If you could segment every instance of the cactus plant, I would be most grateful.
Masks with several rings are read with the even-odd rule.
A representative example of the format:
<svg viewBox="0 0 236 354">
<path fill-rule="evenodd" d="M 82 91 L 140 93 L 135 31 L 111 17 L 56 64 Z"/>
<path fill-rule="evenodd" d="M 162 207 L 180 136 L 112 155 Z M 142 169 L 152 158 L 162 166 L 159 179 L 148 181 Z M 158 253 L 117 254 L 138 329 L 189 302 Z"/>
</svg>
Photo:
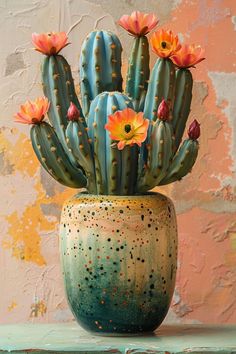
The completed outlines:
<svg viewBox="0 0 236 354">
<path fill-rule="evenodd" d="M 197 140 L 200 133 L 199 125 L 196 121 L 189 127 L 189 137 L 180 145 L 190 110 L 193 80 L 190 68 L 204 59 L 202 49 L 194 46 L 181 46 L 172 32 L 161 30 L 154 33 L 151 39 L 152 49 L 159 57 L 153 68 L 149 80 L 149 46 L 146 34 L 158 24 L 156 18 L 150 15 L 142 18 L 143 23 L 139 22 L 136 14 L 131 20 L 126 16 L 120 19 L 120 25 L 135 37 L 129 61 L 126 85 L 123 94 L 122 87 L 121 64 L 121 43 L 116 35 L 106 31 L 94 31 L 87 37 L 82 46 L 80 60 L 80 82 L 82 102 L 82 109 L 76 94 L 70 67 L 66 60 L 59 52 L 67 43 L 66 33 L 33 35 L 33 42 L 36 49 L 46 55 L 42 67 L 43 92 L 51 104 L 42 110 L 39 106 L 39 101 L 25 104 L 16 115 L 17 121 L 32 124 L 31 137 L 33 148 L 39 160 L 48 173 L 59 182 L 69 187 L 80 188 L 84 187 L 92 194 L 129 195 L 139 193 L 144 193 L 158 185 L 163 185 L 179 180 L 191 171 L 197 157 L 199 144 Z M 50 124 L 43 121 L 47 110 Z"/>
</svg>

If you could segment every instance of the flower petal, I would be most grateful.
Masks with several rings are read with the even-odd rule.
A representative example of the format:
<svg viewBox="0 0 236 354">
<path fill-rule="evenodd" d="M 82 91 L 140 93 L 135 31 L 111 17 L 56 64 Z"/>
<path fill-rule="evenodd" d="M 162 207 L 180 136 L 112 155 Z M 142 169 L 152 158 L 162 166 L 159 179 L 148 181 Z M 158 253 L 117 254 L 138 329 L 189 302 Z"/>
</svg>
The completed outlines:
<svg viewBox="0 0 236 354">
<path fill-rule="evenodd" d="M 172 57 L 171 55 L 171 59 L 175 65 L 181 68 L 189 68 L 194 66 L 205 59 L 204 56 L 204 51 L 200 46 L 192 45 L 188 45 L 184 44 Z"/>
<path fill-rule="evenodd" d="M 127 108 L 121 111 L 118 111 L 108 117 L 108 122 L 105 126 L 105 129 L 109 131 L 110 135 L 110 139 L 117 141 L 119 141 L 117 145 L 118 149 L 123 149 L 125 145 L 131 145 L 136 144 L 140 146 L 142 142 L 146 139 L 149 122 L 149 120 L 143 118 L 143 112 L 136 113 L 135 111 L 130 108 Z"/>
<path fill-rule="evenodd" d="M 130 16 L 128 15 L 123 15 L 118 22 L 118 24 L 130 33 L 135 36 L 143 36 L 147 34 L 158 24 L 158 20 L 154 14 L 146 14 L 139 11 L 133 11 Z"/>
<path fill-rule="evenodd" d="M 32 42 L 35 48 L 35 50 L 39 51 L 46 55 L 54 55 L 59 53 L 61 49 L 68 45 L 67 41 L 68 39 L 67 34 L 64 32 L 52 32 L 48 33 L 44 33 L 40 34 L 34 33 L 32 35 Z"/>
<path fill-rule="evenodd" d="M 164 58 L 168 58 L 176 52 L 180 47 L 179 41 L 177 36 L 173 34 L 172 30 L 167 30 L 161 29 L 155 32 L 154 32 L 152 36 L 151 35 L 150 43 L 153 51 L 160 57 Z"/>
<path fill-rule="evenodd" d="M 25 104 L 20 106 L 20 111 L 14 115 L 16 123 L 17 122 L 19 122 L 25 124 L 39 124 L 43 119 L 49 108 L 50 103 L 47 98 L 43 97 L 39 98 L 38 98 L 34 101 L 26 101 Z"/>
</svg>

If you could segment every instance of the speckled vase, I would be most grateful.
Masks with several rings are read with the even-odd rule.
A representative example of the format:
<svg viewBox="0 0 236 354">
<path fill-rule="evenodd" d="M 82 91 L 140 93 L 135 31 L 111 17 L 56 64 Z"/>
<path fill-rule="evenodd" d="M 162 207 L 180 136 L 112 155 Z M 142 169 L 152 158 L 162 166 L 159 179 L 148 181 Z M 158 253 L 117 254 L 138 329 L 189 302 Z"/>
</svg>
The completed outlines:
<svg viewBox="0 0 236 354">
<path fill-rule="evenodd" d="M 177 227 L 174 206 L 170 199 L 158 193 L 151 193 L 146 195 L 130 196 L 113 196 L 78 194 L 64 204 L 61 219 L 60 236 L 61 258 L 66 291 L 69 304 L 74 315 L 80 325 L 88 331 L 109 335 L 136 334 L 155 330 L 161 323 L 165 317 L 169 308 L 174 289 L 177 263 Z"/>
</svg>

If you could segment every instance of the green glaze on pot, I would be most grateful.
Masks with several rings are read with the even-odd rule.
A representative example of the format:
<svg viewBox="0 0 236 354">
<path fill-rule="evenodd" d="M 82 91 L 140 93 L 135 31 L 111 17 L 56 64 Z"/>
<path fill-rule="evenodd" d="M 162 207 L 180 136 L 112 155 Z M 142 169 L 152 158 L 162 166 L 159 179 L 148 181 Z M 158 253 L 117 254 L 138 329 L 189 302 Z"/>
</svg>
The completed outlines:
<svg viewBox="0 0 236 354">
<path fill-rule="evenodd" d="M 148 195 L 130 196 L 97 196 L 86 194 L 78 194 L 64 204 L 61 220 L 60 234 L 61 238 L 61 253 L 63 272 L 68 300 L 73 313 L 78 321 L 85 329 L 95 332 L 110 334 L 135 333 L 152 331 L 160 325 L 167 313 L 174 290 L 177 261 L 177 227 L 174 207 L 170 199 L 158 193 L 153 193 Z"/>
</svg>

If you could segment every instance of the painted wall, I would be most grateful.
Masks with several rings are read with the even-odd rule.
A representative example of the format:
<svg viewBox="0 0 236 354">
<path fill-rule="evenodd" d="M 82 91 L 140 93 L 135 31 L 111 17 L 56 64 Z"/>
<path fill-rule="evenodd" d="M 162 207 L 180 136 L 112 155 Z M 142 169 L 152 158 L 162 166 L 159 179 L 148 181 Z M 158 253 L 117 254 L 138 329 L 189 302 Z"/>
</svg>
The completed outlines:
<svg viewBox="0 0 236 354">
<path fill-rule="evenodd" d="M 39 165 L 32 151 L 28 127 L 14 124 L 12 117 L 18 106 L 28 98 L 34 98 L 42 94 L 40 79 L 40 64 L 41 56 L 32 50 L 30 40 L 32 32 L 44 32 L 52 30 L 70 30 L 70 40 L 72 44 L 63 51 L 72 67 L 75 79 L 78 84 L 77 66 L 79 50 L 83 39 L 87 33 L 95 28 L 112 30 L 119 34 L 124 48 L 124 61 L 126 65 L 132 38 L 116 25 L 116 20 L 122 15 L 136 9 L 155 12 L 160 19 L 160 26 L 173 29 L 186 41 L 202 44 L 206 49 L 207 60 L 200 64 L 193 73 L 195 79 L 193 105 L 190 119 L 195 117 L 200 121 L 202 132 L 199 158 L 193 172 L 182 181 L 159 189 L 174 199 L 178 214 L 180 246 L 177 285 L 172 305 L 167 320 L 176 322 L 233 323 L 236 319 L 236 166 L 236 0 L 115 0 L 111 1 L 105 0 L 0 0 L 0 31 L 1 35 L 0 72 L 0 117 L 1 121 L 0 140 L 0 183 L 1 187 L 0 220 L 0 323 L 64 321 L 69 321 L 73 319 L 66 302 L 60 272 L 58 248 L 58 221 L 62 202 L 75 191 L 66 189 L 49 178 Z"/>
</svg>

